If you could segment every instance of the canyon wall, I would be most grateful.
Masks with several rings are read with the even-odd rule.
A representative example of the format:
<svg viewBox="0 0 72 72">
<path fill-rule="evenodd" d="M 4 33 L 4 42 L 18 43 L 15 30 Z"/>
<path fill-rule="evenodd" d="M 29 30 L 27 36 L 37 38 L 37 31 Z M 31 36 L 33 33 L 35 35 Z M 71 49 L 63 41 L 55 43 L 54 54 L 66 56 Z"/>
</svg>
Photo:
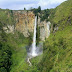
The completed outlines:
<svg viewBox="0 0 72 72">
<path fill-rule="evenodd" d="M 35 13 L 34 15 L 33 11 L 19 10 L 14 10 L 10 12 L 14 15 L 13 16 L 14 24 L 6 24 L 8 25 L 2 28 L 4 29 L 6 33 L 14 33 L 14 31 L 18 31 L 22 33 L 24 33 L 22 34 L 26 37 L 30 37 L 29 36 L 32 32 L 33 34 L 34 28 L 35 21 L 34 23 L 35 19 Z M 44 41 L 46 37 L 47 39 L 49 35 L 50 33 L 49 27 L 50 23 L 51 22 L 42 21 L 41 23 L 40 18 L 41 17 L 38 17 L 37 22 L 39 29 L 40 33 L 39 31 L 40 35 L 40 39 Z M 12 14 L 8 13 L 8 17 Z"/>
<path fill-rule="evenodd" d="M 34 26 L 35 14 L 34 16 L 33 12 L 29 11 L 23 11 L 25 10 L 21 11 L 13 11 L 13 13 L 15 21 L 15 30 L 20 31 L 22 33 L 23 33 L 24 36 L 27 37 L 29 36 L 30 32 L 33 32 Z"/>
<path fill-rule="evenodd" d="M 47 21 L 42 21 L 41 23 L 40 18 L 38 18 L 38 26 L 40 29 L 40 38 L 43 42 L 45 39 L 46 38 L 48 38 L 50 34 L 50 23 L 51 25 L 50 21 L 46 22 Z"/>
<path fill-rule="evenodd" d="M 22 10 L 24 11 L 13 11 L 14 18 L 16 22 L 15 25 L 15 30 L 19 31 L 24 34 L 25 37 L 28 37 L 30 34 L 31 31 L 33 34 L 34 28 L 35 14 L 31 11 L 26 11 Z M 47 21 L 40 22 L 40 18 L 38 16 L 38 26 L 40 29 L 40 39 L 44 41 L 46 37 L 47 39 L 50 33 L 49 27 L 50 23 L 51 22 L 45 22 Z"/>
</svg>

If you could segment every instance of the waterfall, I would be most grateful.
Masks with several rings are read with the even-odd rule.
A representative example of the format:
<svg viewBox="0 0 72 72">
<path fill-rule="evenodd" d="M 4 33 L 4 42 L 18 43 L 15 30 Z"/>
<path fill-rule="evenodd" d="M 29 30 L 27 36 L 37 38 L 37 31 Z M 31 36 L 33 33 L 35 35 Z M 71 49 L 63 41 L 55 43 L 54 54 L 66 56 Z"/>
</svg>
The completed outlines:
<svg viewBox="0 0 72 72">
<path fill-rule="evenodd" d="M 37 56 L 36 47 L 36 32 L 37 20 L 37 15 L 35 18 L 35 23 L 34 30 L 33 41 L 32 48 L 32 52 L 31 53 L 33 57 Z"/>
<path fill-rule="evenodd" d="M 28 53 L 28 57 L 27 61 L 29 64 L 29 66 L 33 66 L 32 65 L 30 61 L 30 59 L 37 56 L 42 54 L 43 53 L 42 49 L 43 50 L 42 48 L 43 46 L 42 42 L 41 44 L 40 42 L 38 46 L 36 46 L 36 33 L 37 21 L 37 15 L 35 18 L 34 29 L 33 40 L 32 47 L 31 45 L 30 49 Z"/>
</svg>

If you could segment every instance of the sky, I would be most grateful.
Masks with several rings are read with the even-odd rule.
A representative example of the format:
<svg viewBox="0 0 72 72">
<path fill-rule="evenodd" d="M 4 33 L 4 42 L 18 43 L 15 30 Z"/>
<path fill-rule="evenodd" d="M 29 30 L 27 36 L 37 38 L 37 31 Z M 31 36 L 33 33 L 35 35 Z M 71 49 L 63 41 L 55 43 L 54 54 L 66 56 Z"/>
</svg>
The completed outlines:
<svg viewBox="0 0 72 72">
<path fill-rule="evenodd" d="M 44 9 L 45 9 L 49 8 L 47 9 L 54 8 L 59 5 L 63 2 L 67 0 L 0 0 L 0 8 L 5 9 L 20 10 L 18 9 L 23 10 L 25 6 L 26 9 L 30 9 L 31 7 L 34 8 L 38 8 L 36 7 L 41 6 L 42 11 Z"/>
</svg>

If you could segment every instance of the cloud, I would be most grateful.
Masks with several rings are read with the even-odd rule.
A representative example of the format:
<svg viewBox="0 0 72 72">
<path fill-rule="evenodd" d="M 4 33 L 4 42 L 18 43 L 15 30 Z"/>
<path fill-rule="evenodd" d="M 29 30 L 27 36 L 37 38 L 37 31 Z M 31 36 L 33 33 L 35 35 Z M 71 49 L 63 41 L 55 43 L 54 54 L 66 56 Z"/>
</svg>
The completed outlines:
<svg viewBox="0 0 72 72">
<path fill-rule="evenodd" d="M 18 10 L 19 9 L 24 9 L 24 7 L 27 9 L 31 8 L 29 7 L 38 8 L 36 7 L 41 6 L 42 9 L 53 8 L 54 8 L 60 4 L 61 3 L 67 0 L 0 0 L 0 7 L 6 9 L 6 8 Z"/>
</svg>

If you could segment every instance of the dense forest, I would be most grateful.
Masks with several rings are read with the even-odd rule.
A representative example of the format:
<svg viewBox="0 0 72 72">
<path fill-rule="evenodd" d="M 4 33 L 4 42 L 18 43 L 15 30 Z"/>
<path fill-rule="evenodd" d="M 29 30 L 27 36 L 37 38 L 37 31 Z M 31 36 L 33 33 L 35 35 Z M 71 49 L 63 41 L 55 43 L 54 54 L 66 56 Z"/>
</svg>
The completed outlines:
<svg viewBox="0 0 72 72">
<path fill-rule="evenodd" d="M 26 60 L 27 54 L 27 50 L 31 44 L 32 42 L 32 35 L 30 35 L 30 36 L 26 38 L 23 34 L 17 31 L 16 30 L 14 34 L 12 33 L 6 33 L 3 28 L 4 26 L 9 25 L 15 25 L 15 21 L 13 17 L 13 13 L 12 10 L 6 9 L 7 10 L 3 9 L 0 9 L 0 72 L 72 72 L 72 0 L 68 0 L 64 2 L 55 8 L 53 9 L 49 9 L 41 10 L 41 8 L 39 5 L 38 9 L 31 9 L 35 14 L 36 15 L 40 17 L 41 21 L 48 21 L 46 22 L 50 21 L 51 22 L 50 29 L 51 27 L 51 32 L 50 36 L 46 39 L 45 40 L 43 43 L 43 54 L 31 59 L 32 66 L 29 66 L 28 62 Z M 10 16 L 8 18 L 8 14 L 9 12 Z M 39 43 L 39 37 L 37 37 L 38 41 Z M 39 36 L 39 33 L 36 34 Z M 25 8 L 24 10 L 26 10 Z M 38 30 L 37 31 L 38 33 Z"/>
</svg>

